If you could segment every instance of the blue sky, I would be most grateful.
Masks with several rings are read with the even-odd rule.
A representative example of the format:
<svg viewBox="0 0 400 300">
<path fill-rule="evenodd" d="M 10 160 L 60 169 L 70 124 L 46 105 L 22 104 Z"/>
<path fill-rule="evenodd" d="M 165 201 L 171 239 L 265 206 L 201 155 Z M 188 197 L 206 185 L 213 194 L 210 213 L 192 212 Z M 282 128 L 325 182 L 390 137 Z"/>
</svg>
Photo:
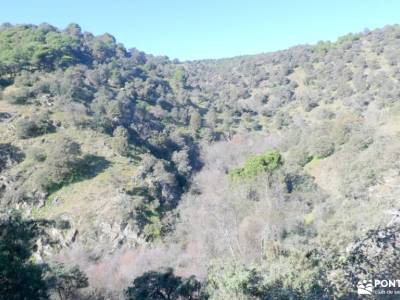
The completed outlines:
<svg viewBox="0 0 400 300">
<path fill-rule="evenodd" d="M 377 1 L 367 0 L 319 0 L 287 1 L 253 0 L 242 1 L 232 0 L 201 0 L 195 1 L 185 0 L 139 0 L 114 0 L 110 1 L 100 0 L 56 0 L 16 0 L 10 1 L 0 0 L 0 22 L 23 23 L 38 23 L 46 22 L 62 28 L 72 22 L 80 24 L 83 29 L 98 34 L 108 32 L 112 34 L 128 48 L 135 47 L 145 52 L 184 60 L 189 59 L 216 58 L 273 51 L 283 49 L 297 44 L 314 43 L 320 40 L 332 40 L 349 32 L 359 32 L 367 28 L 372 29 L 386 25 L 400 23 L 400 1 L 384 0 Z"/>
</svg>

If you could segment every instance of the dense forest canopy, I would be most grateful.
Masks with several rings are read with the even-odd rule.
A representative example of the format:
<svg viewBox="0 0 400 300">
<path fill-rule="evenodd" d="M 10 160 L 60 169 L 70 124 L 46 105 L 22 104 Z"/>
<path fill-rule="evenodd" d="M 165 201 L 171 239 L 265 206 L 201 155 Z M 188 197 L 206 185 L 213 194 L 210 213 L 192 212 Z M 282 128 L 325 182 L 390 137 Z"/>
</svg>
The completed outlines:
<svg viewBox="0 0 400 300">
<path fill-rule="evenodd" d="M 298 46 L 277 52 L 215 60 L 181 61 L 146 54 L 136 49 L 127 49 L 110 34 L 95 36 L 72 24 L 62 30 L 48 24 L 34 25 L 2 24 L 0 31 L 0 299 L 339 299 L 357 299 L 357 282 L 373 278 L 396 278 L 400 275 L 398 235 L 400 137 L 400 26 L 394 26 L 341 37 L 337 41 Z"/>
</svg>

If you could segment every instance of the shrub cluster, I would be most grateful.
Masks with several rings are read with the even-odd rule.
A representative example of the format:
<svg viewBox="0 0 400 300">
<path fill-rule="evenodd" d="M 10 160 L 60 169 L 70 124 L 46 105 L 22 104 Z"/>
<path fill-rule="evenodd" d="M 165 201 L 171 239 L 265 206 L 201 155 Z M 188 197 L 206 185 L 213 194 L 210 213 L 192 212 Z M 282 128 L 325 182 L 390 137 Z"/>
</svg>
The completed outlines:
<svg viewBox="0 0 400 300">
<path fill-rule="evenodd" d="M 256 155 L 251 157 L 247 159 L 243 167 L 241 168 L 234 169 L 230 171 L 229 175 L 232 180 L 243 179 L 249 179 L 253 178 L 262 173 L 267 172 L 271 172 L 278 168 L 281 163 L 281 156 L 279 152 L 275 150 L 270 150 L 272 151 L 268 151 L 261 155 Z"/>
</svg>

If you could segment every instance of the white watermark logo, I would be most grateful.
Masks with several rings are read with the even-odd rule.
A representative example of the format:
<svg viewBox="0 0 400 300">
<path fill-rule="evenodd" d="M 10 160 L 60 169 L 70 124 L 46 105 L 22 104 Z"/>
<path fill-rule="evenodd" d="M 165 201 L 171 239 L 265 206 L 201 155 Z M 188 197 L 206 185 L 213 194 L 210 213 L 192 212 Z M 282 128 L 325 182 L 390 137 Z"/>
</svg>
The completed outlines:
<svg viewBox="0 0 400 300">
<path fill-rule="evenodd" d="M 360 280 L 357 284 L 357 291 L 358 295 L 373 295 L 371 294 L 378 295 L 376 294 L 385 295 L 400 295 L 400 280 L 386 279 L 379 280 L 379 279 L 370 280 L 364 279 L 365 280 Z"/>
<path fill-rule="evenodd" d="M 359 295 L 371 295 L 373 291 L 373 287 L 372 280 L 361 280 L 363 281 L 359 281 L 357 285 L 357 291 Z"/>
</svg>

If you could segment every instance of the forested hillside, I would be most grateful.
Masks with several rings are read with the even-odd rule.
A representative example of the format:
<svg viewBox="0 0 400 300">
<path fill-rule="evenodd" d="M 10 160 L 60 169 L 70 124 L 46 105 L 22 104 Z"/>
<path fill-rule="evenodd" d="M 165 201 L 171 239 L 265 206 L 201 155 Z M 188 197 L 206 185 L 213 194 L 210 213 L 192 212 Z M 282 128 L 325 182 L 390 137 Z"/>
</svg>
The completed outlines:
<svg viewBox="0 0 400 300">
<path fill-rule="evenodd" d="M 73 23 L 63 30 L 47 25 L 3 25 L 0 31 L 0 299 L 339 299 L 357 299 L 357 282 L 364 279 L 400 276 L 399 256 L 400 164 L 400 26 L 394 26 L 341 37 L 337 41 L 298 46 L 278 52 L 224 59 L 181 62 L 146 54 L 136 49 L 127 49 L 109 34 L 94 36 Z"/>
</svg>

